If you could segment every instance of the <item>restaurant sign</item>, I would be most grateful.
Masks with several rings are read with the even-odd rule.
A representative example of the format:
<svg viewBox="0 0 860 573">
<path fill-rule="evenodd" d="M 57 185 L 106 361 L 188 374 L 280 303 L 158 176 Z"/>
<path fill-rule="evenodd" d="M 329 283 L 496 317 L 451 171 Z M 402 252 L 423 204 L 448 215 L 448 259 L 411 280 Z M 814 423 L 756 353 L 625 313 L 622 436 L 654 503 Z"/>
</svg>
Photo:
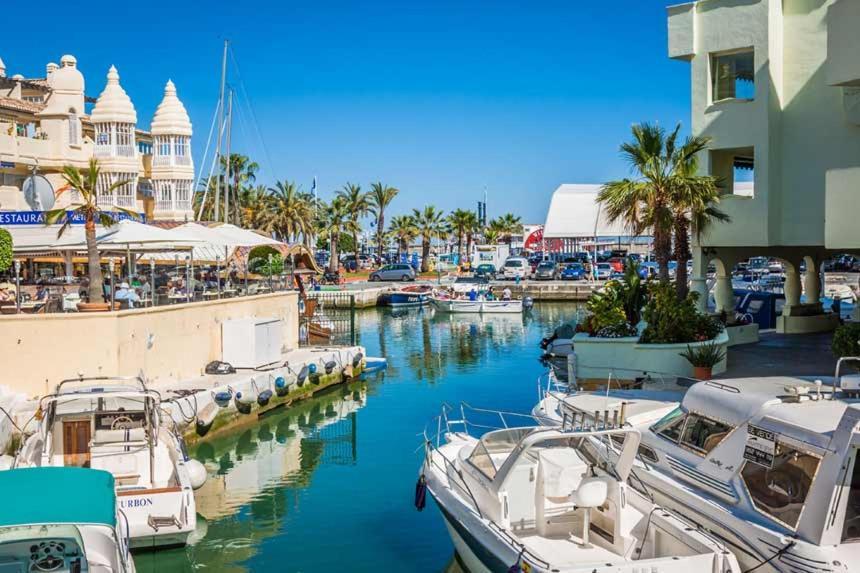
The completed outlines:
<svg viewBox="0 0 860 573">
<path fill-rule="evenodd" d="M 31 225 L 45 225 L 45 220 L 46 212 L 42 211 L 0 211 L 0 226 Z M 77 212 L 67 211 L 66 213 L 73 225 L 80 225 L 84 224 L 85 220 L 83 215 Z M 135 219 L 130 214 L 123 212 L 111 212 L 110 215 L 117 221 L 131 219 Z M 145 216 L 139 213 L 136 221 L 145 222 Z"/>
</svg>

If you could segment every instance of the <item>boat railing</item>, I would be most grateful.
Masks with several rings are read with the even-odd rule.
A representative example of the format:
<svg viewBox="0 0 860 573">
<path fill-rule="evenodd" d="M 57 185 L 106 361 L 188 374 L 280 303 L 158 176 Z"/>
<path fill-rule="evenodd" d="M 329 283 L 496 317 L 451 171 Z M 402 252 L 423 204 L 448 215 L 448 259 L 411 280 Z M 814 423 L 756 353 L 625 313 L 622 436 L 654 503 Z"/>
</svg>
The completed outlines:
<svg viewBox="0 0 860 573">
<path fill-rule="evenodd" d="M 442 434 L 442 425 L 448 434 L 458 427 L 465 433 L 471 435 L 470 431 L 489 431 L 537 425 L 542 425 L 542 417 L 531 414 L 474 407 L 462 401 L 457 409 L 446 403 L 442 405 L 442 412 L 438 418 L 437 445 Z M 487 415 L 494 419 L 498 419 L 498 424 L 487 424 L 487 420 L 475 421 L 476 415 Z M 460 418 L 451 418 L 448 413 L 459 410 Z"/>
<path fill-rule="evenodd" d="M 555 571 L 558 569 L 553 569 L 551 563 L 537 556 L 522 542 L 512 535 L 509 531 L 497 524 L 492 520 L 488 520 L 489 526 L 493 529 L 510 545 L 519 553 L 520 557 L 527 557 L 529 564 L 536 565 L 542 569 Z"/>
<path fill-rule="evenodd" d="M 461 470 L 434 443 L 432 438 L 428 437 L 425 432 L 424 448 L 425 446 L 425 463 L 432 465 L 444 473 L 447 479 L 449 487 L 458 489 L 463 495 L 467 496 L 479 517 L 485 518 L 476 499 L 464 477 Z M 442 466 L 437 462 L 442 459 Z M 457 479 L 451 479 L 455 475 Z"/>
</svg>

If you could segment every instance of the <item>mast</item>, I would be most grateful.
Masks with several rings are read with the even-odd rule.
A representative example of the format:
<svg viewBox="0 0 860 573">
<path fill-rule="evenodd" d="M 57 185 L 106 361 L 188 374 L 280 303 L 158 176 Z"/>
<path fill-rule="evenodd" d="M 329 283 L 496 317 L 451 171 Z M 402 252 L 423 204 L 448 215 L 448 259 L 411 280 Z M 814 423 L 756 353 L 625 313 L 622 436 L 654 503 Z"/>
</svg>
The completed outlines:
<svg viewBox="0 0 860 573">
<path fill-rule="evenodd" d="M 219 106 L 219 125 L 216 155 L 217 161 L 220 162 L 221 156 L 222 137 L 223 131 L 222 127 L 224 124 L 224 102 L 226 79 L 227 55 L 229 40 L 225 39 L 222 60 L 222 70 L 220 87 Z M 221 177 L 216 177 L 216 183 L 214 211 L 214 220 L 218 221 L 220 214 L 220 183 Z"/>
<path fill-rule="evenodd" d="M 231 142 L 232 120 L 233 90 L 232 87 L 228 92 L 228 99 L 226 133 L 226 161 L 225 184 L 224 222 L 229 223 L 230 203 L 231 177 L 231 171 L 232 167 L 231 160 Z M 238 193 L 237 188 L 232 191 Z"/>
</svg>

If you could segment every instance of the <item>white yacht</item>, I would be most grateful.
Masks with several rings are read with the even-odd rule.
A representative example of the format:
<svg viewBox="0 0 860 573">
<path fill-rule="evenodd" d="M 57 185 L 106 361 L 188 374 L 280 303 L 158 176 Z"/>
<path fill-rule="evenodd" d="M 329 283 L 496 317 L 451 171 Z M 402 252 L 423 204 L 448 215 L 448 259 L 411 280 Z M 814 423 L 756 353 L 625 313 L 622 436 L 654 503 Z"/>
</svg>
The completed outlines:
<svg viewBox="0 0 860 573">
<path fill-rule="evenodd" d="M 860 399 L 860 375 L 840 376 L 837 368 L 838 387 L 822 387 L 821 383 L 793 377 L 769 377 L 699 382 L 688 391 L 681 403 L 659 421 L 644 429 L 636 463 L 641 481 L 632 485 L 652 495 L 657 503 L 681 513 L 723 540 L 736 556 L 744 570 L 760 573 L 827 573 L 860 571 Z M 596 445 L 618 457 L 625 455 L 610 440 Z"/>
<path fill-rule="evenodd" d="M 135 573 L 135 565 L 129 550 L 128 525 L 121 513 L 117 508 L 113 476 L 103 471 L 74 468 L 28 468 L 0 472 L 0 490 L 6 493 L 0 515 L 0 571 L 6 573 Z M 50 492 L 57 491 L 59 483 L 66 493 L 60 502 L 51 501 Z"/>
<path fill-rule="evenodd" d="M 518 571 L 527 572 L 592 573 L 596 572 L 629 573 L 741 573 L 736 560 L 714 537 L 679 516 L 653 504 L 647 496 L 628 487 L 640 438 L 638 431 L 630 428 L 581 428 L 568 430 L 536 426 L 521 428 L 506 427 L 485 433 L 480 439 L 451 428 L 477 429 L 483 426 L 467 420 L 449 420 L 444 410 L 438 426 L 445 440 L 428 438 L 416 500 L 423 499 L 421 489 L 425 487 L 436 501 L 456 549 L 471 573 Z M 591 440 L 610 439 L 621 440 L 621 454 L 614 462 L 602 461 Z M 503 418 L 505 413 L 482 411 Z"/>
<path fill-rule="evenodd" d="M 438 312 L 453 313 L 494 313 L 521 314 L 524 308 L 529 308 L 530 303 L 522 300 L 487 300 L 480 298 L 472 301 L 467 298 L 459 299 L 451 298 L 435 294 L 429 299 Z"/>
<path fill-rule="evenodd" d="M 40 420 L 37 431 L 25 439 L 15 459 L 15 467 L 81 467 L 104 470 L 113 475 L 120 507 L 128 521 L 132 547 L 184 546 L 196 523 L 196 509 L 192 485 L 199 487 L 205 479 L 205 469 L 197 462 L 187 457 L 182 439 L 173 429 L 169 416 L 162 416 L 160 395 L 147 387 L 141 378 L 81 378 L 61 381 L 54 393 L 41 399 L 37 416 Z"/>
</svg>

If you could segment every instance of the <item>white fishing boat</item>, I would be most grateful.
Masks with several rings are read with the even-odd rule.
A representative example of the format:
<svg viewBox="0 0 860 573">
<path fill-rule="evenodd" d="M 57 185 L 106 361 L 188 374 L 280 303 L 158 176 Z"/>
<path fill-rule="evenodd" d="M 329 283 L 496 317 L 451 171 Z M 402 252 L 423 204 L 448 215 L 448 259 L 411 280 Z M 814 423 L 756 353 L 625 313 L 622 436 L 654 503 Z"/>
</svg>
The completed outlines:
<svg viewBox="0 0 860 573">
<path fill-rule="evenodd" d="M 484 300 L 480 298 L 473 300 L 466 298 L 450 298 L 435 294 L 429 299 L 437 311 L 449 313 L 471 313 L 520 314 L 530 305 L 524 304 L 524 300 Z"/>
<path fill-rule="evenodd" d="M 860 562 L 860 393 L 860 374 L 841 375 L 837 366 L 834 388 L 796 377 L 770 377 L 711 381 L 694 384 L 677 407 L 644 431 L 635 466 L 641 481 L 632 485 L 651 494 L 659 504 L 685 515 L 723 540 L 737 558 L 744 570 L 764 573 L 857 572 Z M 615 444 L 594 442 L 596 446 L 618 458 L 624 455 Z"/>
<path fill-rule="evenodd" d="M 597 571 L 619 573 L 693 573 L 740 573 L 736 559 L 712 536 L 680 516 L 653 504 L 649 498 L 628 486 L 640 440 L 638 431 L 628 428 L 581 428 L 566 430 L 536 426 L 520 428 L 508 427 L 487 432 L 479 439 L 468 434 L 465 430 L 482 427 L 466 419 L 464 408 L 462 420 L 450 420 L 445 411 L 437 423 L 444 440 L 427 438 L 422 474 L 416 492 L 416 505 L 421 506 L 424 486 L 436 501 L 457 551 L 471 573 L 520 571 L 524 572 L 593 573 Z M 601 459 L 591 440 L 619 440 L 622 453 L 615 460 Z M 474 410 L 501 418 L 504 423 L 506 413 Z"/>
<path fill-rule="evenodd" d="M 196 511 L 193 489 L 202 485 L 206 477 L 205 467 L 187 457 L 182 439 L 174 430 L 171 419 L 162 417 L 160 394 L 147 388 L 141 377 L 81 378 L 61 381 L 54 393 L 40 399 L 38 430 L 24 441 L 15 459 L 15 467 L 83 467 L 107 471 L 114 476 L 119 505 L 127 520 L 132 547 L 183 546 L 196 524 Z"/>
<path fill-rule="evenodd" d="M 108 472 L 78 468 L 31 468 L 11 470 L 0 472 L 0 491 L 5 492 L 3 506 L 0 512 L 0 570 L 4 573 L 135 573 L 135 564 L 129 551 L 128 525 L 121 512 L 117 509 L 113 477 Z M 60 500 L 50 492 L 63 491 Z"/>
</svg>

